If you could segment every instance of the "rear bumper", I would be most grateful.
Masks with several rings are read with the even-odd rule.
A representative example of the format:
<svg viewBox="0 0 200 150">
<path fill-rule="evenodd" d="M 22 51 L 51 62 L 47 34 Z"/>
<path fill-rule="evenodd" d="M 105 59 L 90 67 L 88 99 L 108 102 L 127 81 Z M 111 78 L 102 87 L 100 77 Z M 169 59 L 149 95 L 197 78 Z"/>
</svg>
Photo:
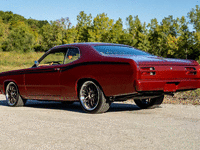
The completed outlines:
<svg viewBox="0 0 200 150">
<path fill-rule="evenodd" d="M 189 79 L 185 80 L 137 80 L 136 83 L 136 91 L 156 91 L 171 92 L 175 92 L 180 90 L 184 90 L 195 89 L 200 88 L 200 79 Z"/>
</svg>

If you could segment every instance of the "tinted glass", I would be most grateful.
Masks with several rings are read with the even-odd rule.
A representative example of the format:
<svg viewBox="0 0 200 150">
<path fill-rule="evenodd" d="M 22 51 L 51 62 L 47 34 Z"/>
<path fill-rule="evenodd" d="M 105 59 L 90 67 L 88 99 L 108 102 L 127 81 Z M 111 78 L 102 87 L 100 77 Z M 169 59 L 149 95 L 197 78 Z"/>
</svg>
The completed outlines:
<svg viewBox="0 0 200 150">
<path fill-rule="evenodd" d="M 72 48 L 68 49 L 67 55 L 64 62 L 65 62 L 65 64 L 72 62 L 78 59 L 79 59 L 80 55 L 79 50 L 75 48 Z"/>
<path fill-rule="evenodd" d="M 152 55 L 148 53 L 137 49 L 131 47 L 121 46 L 94 46 L 95 49 L 102 54 L 107 55 L 147 55 L 151 56 Z"/>
</svg>

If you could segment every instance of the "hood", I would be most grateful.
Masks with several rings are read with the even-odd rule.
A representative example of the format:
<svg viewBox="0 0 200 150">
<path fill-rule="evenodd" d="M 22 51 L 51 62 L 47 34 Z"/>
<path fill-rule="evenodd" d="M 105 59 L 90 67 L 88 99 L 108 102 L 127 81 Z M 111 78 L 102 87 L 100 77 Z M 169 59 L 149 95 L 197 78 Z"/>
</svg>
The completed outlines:
<svg viewBox="0 0 200 150">
<path fill-rule="evenodd" d="M 199 65 L 195 60 L 191 60 L 179 59 L 170 58 L 166 58 L 155 56 L 151 55 L 153 56 L 138 55 L 136 56 L 130 55 L 108 55 L 112 57 L 126 58 L 134 60 L 138 65 L 152 65 L 150 64 L 155 65 L 179 65 L 190 66 L 194 66 Z"/>
</svg>

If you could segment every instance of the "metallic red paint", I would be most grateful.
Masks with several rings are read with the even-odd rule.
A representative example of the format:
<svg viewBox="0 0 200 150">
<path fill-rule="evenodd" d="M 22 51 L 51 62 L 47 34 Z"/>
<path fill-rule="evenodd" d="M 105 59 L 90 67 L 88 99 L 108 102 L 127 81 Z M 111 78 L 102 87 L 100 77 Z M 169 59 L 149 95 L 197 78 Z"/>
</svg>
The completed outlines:
<svg viewBox="0 0 200 150">
<path fill-rule="evenodd" d="M 143 60 L 138 57 L 112 56 L 103 56 L 92 47 L 98 45 L 112 45 L 114 44 L 98 43 L 80 43 L 78 44 L 69 44 L 55 47 L 48 51 L 47 53 L 54 49 L 62 47 L 63 48 L 71 47 L 78 48 L 80 51 L 81 57 L 77 60 L 68 64 L 48 66 L 42 66 L 19 70 L 0 73 L 0 91 L 5 92 L 5 87 L 8 82 L 12 81 L 16 83 L 19 89 L 20 95 L 24 98 L 28 99 L 49 100 L 78 100 L 78 87 L 77 83 L 81 80 L 92 80 L 98 83 L 107 97 L 134 94 L 140 92 L 154 91 L 169 92 L 175 92 L 181 90 L 186 90 L 195 89 L 200 87 L 200 67 L 196 61 L 170 60 L 154 57 L 153 61 Z M 192 70 L 187 68 L 188 66 L 196 69 Z"/>
</svg>

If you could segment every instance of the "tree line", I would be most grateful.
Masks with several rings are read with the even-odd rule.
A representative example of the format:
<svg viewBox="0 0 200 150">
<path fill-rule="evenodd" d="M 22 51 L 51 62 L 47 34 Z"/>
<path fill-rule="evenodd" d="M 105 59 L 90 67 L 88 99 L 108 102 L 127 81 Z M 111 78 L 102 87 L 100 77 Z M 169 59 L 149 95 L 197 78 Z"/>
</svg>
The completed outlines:
<svg viewBox="0 0 200 150">
<path fill-rule="evenodd" d="M 15 51 L 19 52 L 42 51 L 46 51 L 55 45 L 83 42 L 103 42 L 124 44 L 129 45 L 156 55 L 165 57 L 194 59 L 199 60 L 200 52 L 200 8 L 198 5 L 189 12 L 188 11 L 187 17 L 175 18 L 171 15 L 162 19 L 160 24 L 156 18 L 152 19 L 150 23 L 141 22 L 138 16 L 133 16 L 131 15 L 126 18 L 126 28 L 123 27 L 123 23 L 121 18 L 115 21 L 109 18 L 106 13 L 99 14 L 93 18 L 90 13 L 89 15 L 82 11 L 77 15 L 77 22 L 76 26 L 72 26 L 69 18 L 62 18 L 58 20 L 47 22 L 49 21 L 44 20 L 26 19 L 22 16 L 11 12 L 6 12 L 0 11 L 0 51 Z M 189 24 L 193 25 L 194 32 L 189 30 Z"/>
</svg>

